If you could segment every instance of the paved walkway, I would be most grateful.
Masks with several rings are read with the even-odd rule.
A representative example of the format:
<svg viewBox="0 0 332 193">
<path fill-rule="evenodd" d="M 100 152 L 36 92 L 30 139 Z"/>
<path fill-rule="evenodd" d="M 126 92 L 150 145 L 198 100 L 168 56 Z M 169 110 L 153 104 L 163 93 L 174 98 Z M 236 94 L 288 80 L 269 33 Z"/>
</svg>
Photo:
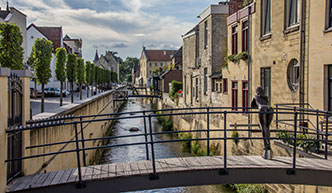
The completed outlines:
<svg viewBox="0 0 332 193">
<path fill-rule="evenodd" d="M 266 160 L 259 156 L 233 156 L 227 158 L 228 166 L 228 175 L 220 175 L 219 171 L 223 168 L 223 157 L 193 157 L 162 159 L 156 160 L 156 164 L 158 179 L 153 180 L 149 177 L 152 172 L 152 161 L 141 161 L 125 163 L 119 163 L 82 167 L 82 176 L 86 187 L 79 189 L 75 188 L 78 182 L 78 169 L 63 170 L 21 177 L 8 186 L 7 192 L 52 192 L 56 193 L 71 192 L 91 192 L 91 193 L 136 191 L 140 190 L 184 186 L 206 185 L 219 184 L 230 184 L 253 183 L 259 184 L 268 183 L 320 185 L 328 186 L 332 186 L 332 161 L 323 159 L 301 158 L 297 158 L 297 167 L 295 176 L 287 174 L 287 170 L 292 167 L 292 157 L 276 157 L 272 160 Z"/>
<path fill-rule="evenodd" d="M 45 97 L 45 102 L 44 104 L 45 112 L 48 112 L 55 109 L 60 107 L 60 97 Z M 38 99 L 31 98 L 30 101 L 30 106 L 32 110 L 32 116 L 41 113 L 41 98 L 36 98 Z M 63 105 L 67 105 L 71 103 L 71 97 L 69 94 L 67 97 L 63 97 Z M 79 101 L 79 92 L 74 92 L 74 102 Z M 87 98 L 86 95 L 86 90 L 82 90 L 82 98 L 83 100 Z M 89 93 L 89 97 L 91 97 L 91 93 Z M 89 92 L 91 92 L 90 90 Z"/>
</svg>

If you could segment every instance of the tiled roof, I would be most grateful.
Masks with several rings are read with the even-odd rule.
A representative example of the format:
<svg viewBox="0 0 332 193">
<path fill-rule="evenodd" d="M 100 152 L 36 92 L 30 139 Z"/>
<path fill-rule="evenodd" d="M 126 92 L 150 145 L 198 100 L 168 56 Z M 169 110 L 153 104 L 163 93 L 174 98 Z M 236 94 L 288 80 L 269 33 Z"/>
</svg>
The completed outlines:
<svg viewBox="0 0 332 193">
<path fill-rule="evenodd" d="M 28 28 L 28 29 L 33 26 L 49 40 L 52 41 L 54 50 L 55 52 L 55 49 L 61 47 L 62 31 L 62 27 L 39 27 L 33 24 L 31 24 Z"/>
<path fill-rule="evenodd" d="M 174 54 L 176 50 L 146 50 L 144 51 L 148 61 L 171 61 L 171 59 Z"/>
</svg>

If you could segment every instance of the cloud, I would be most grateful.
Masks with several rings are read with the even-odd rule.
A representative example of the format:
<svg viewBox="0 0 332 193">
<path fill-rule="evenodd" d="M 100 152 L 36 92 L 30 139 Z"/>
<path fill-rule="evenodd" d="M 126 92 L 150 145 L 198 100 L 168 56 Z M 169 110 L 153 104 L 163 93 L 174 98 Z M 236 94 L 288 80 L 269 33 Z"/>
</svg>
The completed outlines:
<svg viewBox="0 0 332 193">
<path fill-rule="evenodd" d="M 10 4 L 20 10 L 28 16 L 29 23 L 33 23 L 39 26 L 63 26 L 63 34 L 67 34 L 71 37 L 76 38 L 82 38 L 83 42 L 83 57 L 87 60 L 93 60 L 96 47 L 101 51 L 111 49 L 118 51 L 120 56 L 124 58 L 128 56 L 139 56 L 143 42 L 151 45 L 151 49 L 175 49 L 181 46 L 182 42 L 181 36 L 195 25 L 196 20 L 195 16 L 200 13 L 193 13 L 193 17 L 194 22 L 183 21 L 177 16 L 161 15 L 161 9 L 165 8 L 164 12 L 171 12 L 169 10 L 177 10 L 177 14 L 182 8 L 172 7 L 172 3 L 178 5 L 180 1 L 185 6 L 189 6 L 192 1 L 186 0 L 180 0 L 175 3 L 169 0 L 68 0 L 12 0 Z M 5 4 L 5 0 L 0 0 L 2 8 Z M 204 0 L 205 4 L 209 4 L 208 0 Z M 202 2 L 202 0 L 197 0 L 197 2 Z M 204 10 L 201 6 L 199 9 Z M 153 10 L 160 9 L 157 11 Z"/>
</svg>

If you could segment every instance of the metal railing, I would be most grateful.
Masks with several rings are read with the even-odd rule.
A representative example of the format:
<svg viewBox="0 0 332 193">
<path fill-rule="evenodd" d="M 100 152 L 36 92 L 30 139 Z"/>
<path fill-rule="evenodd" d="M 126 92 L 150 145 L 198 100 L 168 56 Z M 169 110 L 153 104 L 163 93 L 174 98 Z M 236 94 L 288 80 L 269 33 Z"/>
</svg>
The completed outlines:
<svg viewBox="0 0 332 193">
<path fill-rule="evenodd" d="M 72 126 L 76 135 L 73 140 L 53 142 L 54 143 L 40 144 L 27 147 L 25 149 L 31 149 L 54 146 L 56 145 L 75 144 L 75 148 L 71 149 L 25 156 L 6 160 L 7 163 L 16 161 L 63 154 L 72 153 L 76 153 L 79 182 L 77 187 L 83 187 L 84 185 L 82 178 L 81 165 L 81 155 L 83 159 L 83 166 L 86 166 L 86 151 L 128 146 L 145 146 L 146 159 L 151 160 L 153 171 L 149 179 L 158 179 L 158 174 L 156 169 L 155 152 L 154 148 L 156 144 L 184 142 L 190 143 L 194 141 L 201 141 L 206 142 L 206 155 L 210 157 L 211 153 L 210 146 L 211 141 L 219 141 L 223 142 L 224 149 L 222 153 L 224 164 L 219 173 L 221 175 L 228 175 L 227 154 L 227 142 L 231 140 L 261 140 L 265 139 L 274 140 L 290 140 L 293 144 L 292 164 L 287 173 L 291 175 L 296 173 L 297 143 L 299 140 L 304 141 L 312 141 L 318 143 L 325 143 L 325 147 L 324 151 L 325 159 L 328 159 L 328 153 L 327 144 L 332 142 L 327 138 L 332 134 L 328 132 L 328 124 L 324 131 L 308 127 L 309 131 L 301 131 L 298 122 L 300 113 L 304 114 L 308 116 L 315 116 L 324 117 L 328 120 L 329 113 L 322 111 L 300 111 L 304 109 L 292 108 L 293 109 L 277 107 L 277 115 L 284 115 L 293 117 L 292 122 L 288 124 L 289 128 L 284 130 L 278 129 L 271 129 L 270 132 L 275 133 L 280 132 L 293 133 L 293 137 L 285 138 L 276 137 L 272 135 L 268 138 L 254 136 L 242 137 L 243 136 L 235 137 L 231 136 L 229 132 L 260 132 L 260 129 L 233 129 L 230 125 L 234 124 L 228 120 L 232 120 L 232 116 L 243 116 L 243 113 L 248 114 L 259 115 L 260 111 L 249 108 L 236 108 L 234 111 L 234 107 L 200 107 L 196 108 L 166 109 L 104 114 L 98 115 L 78 116 L 56 117 L 49 119 L 29 121 L 26 127 L 16 127 L 18 128 L 5 131 L 9 134 L 15 132 L 21 132 L 43 128 L 47 128 L 66 125 Z M 111 136 L 96 138 L 84 139 L 84 129 L 83 124 L 120 120 L 126 120 L 128 119 L 143 119 L 144 127 L 144 133 L 118 136 Z M 157 132 L 153 130 L 152 119 L 159 117 L 174 117 L 177 116 L 206 116 L 206 129 L 181 130 Z M 123 138 L 131 138 L 134 137 L 141 137 L 142 141 L 131 143 L 110 144 L 99 146 L 86 146 L 86 142 L 109 140 Z M 186 133 L 192 134 L 197 133 L 205 133 L 207 137 L 203 136 L 194 138 L 166 140 L 161 139 L 155 140 L 154 136 L 174 134 L 183 134 Z M 213 129 L 210 128 L 211 115 L 221 115 L 223 120 L 223 125 L 221 128 Z M 310 135 L 318 136 L 320 137 L 303 139 L 297 136 L 302 133 Z M 223 134 L 223 137 L 210 137 L 213 132 L 219 132 Z"/>
</svg>

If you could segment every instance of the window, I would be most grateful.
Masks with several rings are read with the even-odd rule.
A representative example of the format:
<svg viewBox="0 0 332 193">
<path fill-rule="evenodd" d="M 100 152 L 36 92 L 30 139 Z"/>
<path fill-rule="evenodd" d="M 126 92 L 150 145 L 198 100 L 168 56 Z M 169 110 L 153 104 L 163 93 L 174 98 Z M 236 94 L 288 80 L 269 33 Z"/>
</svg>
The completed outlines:
<svg viewBox="0 0 332 193">
<path fill-rule="evenodd" d="M 208 25 L 206 20 L 204 23 L 204 48 L 206 49 L 208 46 L 208 33 L 207 35 L 208 31 Z"/>
<path fill-rule="evenodd" d="M 218 92 L 219 94 L 222 90 L 222 80 L 220 79 L 213 79 L 213 85 L 212 83 L 213 91 L 214 92 Z"/>
<path fill-rule="evenodd" d="M 152 75 L 152 71 L 150 69 L 149 74 Z"/>
<path fill-rule="evenodd" d="M 196 94 L 195 92 L 196 101 L 198 102 L 199 100 L 199 96 L 198 98 L 199 91 L 198 93 L 199 89 L 199 80 L 197 77 L 195 81 L 196 81 L 196 86 L 195 90 Z"/>
<path fill-rule="evenodd" d="M 244 81 L 242 81 L 242 107 L 243 107 L 247 108 L 248 106 L 248 86 L 249 88 L 248 81 L 246 80 Z M 243 111 L 247 111 L 247 109 L 243 109 Z"/>
<path fill-rule="evenodd" d="M 163 65 L 163 63 L 160 63 L 161 68 Z"/>
<path fill-rule="evenodd" d="M 298 61 L 296 59 L 292 59 L 289 64 L 287 70 L 287 79 L 289 88 L 293 91 L 297 91 L 299 82 L 300 80 L 300 69 Z"/>
<path fill-rule="evenodd" d="M 271 32 L 271 0 L 262 0 L 262 7 L 261 24 L 262 36 L 263 36 Z"/>
<path fill-rule="evenodd" d="M 232 81 L 232 109 L 236 111 L 237 111 L 238 103 L 238 82 L 236 81 Z"/>
<path fill-rule="evenodd" d="M 228 80 L 229 79 L 225 78 L 223 80 L 222 86 L 223 84 L 223 93 L 227 94 L 228 92 Z"/>
<path fill-rule="evenodd" d="M 244 21 L 243 23 L 242 21 L 242 52 L 248 52 L 248 21 Z"/>
<path fill-rule="evenodd" d="M 326 12 L 326 27 L 327 29 L 332 28 L 332 0 L 326 0 L 327 11 Z"/>
<path fill-rule="evenodd" d="M 155 63 L 155 67 L 159 66 L 158 65 L 158 63 Z"/>
<path fill-rule="evenodd" d="M 298 24 L 299 20 L 299 0 L 286 0 L 286 27 L 289 27 L 293 25 Z"/>
<path fill-rule="evenodd" d="M 152 67 L 152 63 L 149 63 L 149 66 Z"/>
<path fill-rule="evenodd" d="M 207 89 L 208 91 L 207 87 L 208 85 L 207 80 L 208 82 L 207 77 L 207 70 L 209 69 L 205 68 L 204 69 L 204 94 L 207 95 Z"/>
<path fill-rule="evenodd" d="M 238 42 L 237 41 L 238 36 L 237 32 L 238 30 L 238 26 L 236 25 L 237 26 L 233 26 L 232 29 L 232 54 L 237 54 L 237 48 L 238 50 L 237 46 Z"/>
<path fill-rule="evenodd" d="M 266 68 L 261 68 L 261 85 L 264 90 L 266 96 L 268 96 L 269 100 L 269 104 L 271 100 L 271 68 L 269 67 L 264 67 Z"/>
</svg>

